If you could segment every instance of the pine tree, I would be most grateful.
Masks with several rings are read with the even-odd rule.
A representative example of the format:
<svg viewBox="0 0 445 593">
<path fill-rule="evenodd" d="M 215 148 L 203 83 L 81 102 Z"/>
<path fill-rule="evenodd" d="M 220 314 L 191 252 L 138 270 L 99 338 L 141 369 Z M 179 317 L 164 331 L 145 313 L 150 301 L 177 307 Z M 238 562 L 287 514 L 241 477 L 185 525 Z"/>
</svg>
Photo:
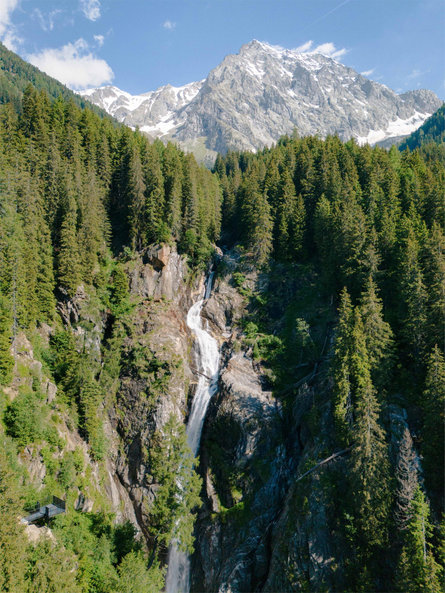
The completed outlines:
<svg viewBox="0 0 445 593">
<path fill-rule="evenodd" d="M 42 215 L 39 221 L 39 225 L 37 231 L 37 239 L 39 246 L 39 253 L 37 273 L 37 281 L 36 285 L 37 291 L 37 298 L 39 313 L 39 320 L 51 324 L 54 318 L 56 302 L 54 295 L 55 284 L 53 266 L 53 252 L 49 230 L 47 225 Z"/>
<path fill-rule="evenodd" d="M 73 296 L 81 282 L 81 276 L 80 259 L 77 238 L 77 208 L 74 198 L 70 195 L 68 195 L 63 219 L 60 232 L 60 244 L 58 256 L 58 280 L 61 286 L 66 289 L 69 296 Z"/>
<path fill-rule="evenodd" d="M 245 241 L 247 247 L 252 250 L 254 256 L 257 263 L 260 267 L 266 264 L 270 255 L 272 249 L 273 223 L 271 218 L 270 207 L 264 194 L 260 191 L 258 174 L 260 173 L 255 169 L 251 169 L 247 176 L 241 189 L 243 197 L 242 204 L 242 223 L 246 238 Z"/>
<path fill-rule="evenodd" d="M 0 294 L 0 385 L 5 385 L 9 384 L 12 378 L 12 370 L 14 366 L 14 360 L 11 354 L 12 324 L 12 316 L 9 303 L 5 297 Z"/>
<path fill-rule="evenodd" d="M 180 237 L 181 225 L 182 189 L 182 170 L 181 161 L 178 151 L 170 141 L 167 145 L 163 154 L 163 165 L 162 172 L 164 180 L 165 202 L 165 219 L 172 236 L 176 239 Z"/>
<path fill-rule="evenodd" d="M 288 169 L 285 167 L 282 173 L 278 190 L 276 197 L 274 231 L 275 254 L 277 259 L 289 260 L 293 254 L 293 243 L 291 233 L 292 218 L 296 208 L 296 200 L 295 189 L 292 178 Z"/>
<path fill-rule="evenodd" d="M 369 568 L 369 574 L 374 576 L 379 569 L 379 557 L 388 544 L 388 522 L 390 503 L 390 480 L 388 455 L 385 432 L 379 422 L 380 408 L 371 379 L 362 322 L 358 307 L 354 313 L 354 324 L 353 339 L 354 347 L 351 359 L 351 372 L 353 376 L 355 389 L 354 422 L 352 430 L 352 439 L 353 445 L 350 462 L 350 478 L 355 535 L 354 539 L 360 561 Z"/>
<path fill-rule="evenodd" d="M 0 448 L 0 512 L 2 519 L 0 523 L 0 591 L 7 593 L 23 593 L 27 591 L 24 577 L 26 557 L 25 558 L 26 542 L 24 528 L 19 519 L 22 512 L 18 483 L 9 466 L 7 454 L 7 445 L 3 437 Z"/>
<path fill-rule="evenodd" d="M 443 473 L 437 468 L 443 468 L 445 463 L 444 456 L 445 443 L 444 438 L 445 412 L 445 362 L 443 354 L 436 345 L 430 355 L 427 365 L 427 372 L 422 401 L 424 412 L 424 419 L 422 432 L 423 440 L 422 449 L 424 456 L 424 464 L 427 484 L 435 495 L 441 496 L 443 488 Z"/>
<path fill-rule="evenodd" d="M 352 401 L 351 370 L 350 366 L 353 335 L 353 310 L 350 298 L 345 287 L 341 294 L 341 299 L 339 309 L 339 319 L 337 327 L 332 368 L 332 372 L 334 383 L 333 393 L 334 419 L 337 435 L 340 441 L 344 443 L 350 441 L 350 429 L 352 422 Z"/>
<path fill-rule="evenodd" d="M 146 189 L 138 145 L 133 144 L 131 148 L 128 170 L 128 193 L 127 198 L 129 206 L 129 217 L 130 237 L 132 245 L 134 249 L 141 249 L 145 243 L 145 237 L 147 232 L 146 203 L 145 193 Z"/>
<path fill-rule="evenodd" d="M 301 195 L 298 195 L 295 201 L 294 210 L 292 214 L 291 227 L 291 244 L 294 257 L 298 257 L 302 255 L 304 244 L 304 238 L 306 222 L 306 211 L 303 199 Z"/>
<path fill-rule="evenodd" d="M 405 542 L 398 563 L 396 577 L 396 590 L 402 593 L 416 593 L 420 591 L 427 593 L 440 593 L 442 589 L 440 582 L 440 568 L 434 558 L 429 541 L 431 534 L 431 526 L 429 522 L 429 506 L 421 489 L 418 485 L 412 503 L 411 517 L 405 535 Z"/>
<path fill-rule="evenodd" d="M 439 224 L 435 221 L 432 226 L 425 248 L 424 267 L 424 277 L 427 288 L 428 307 L 427 318 L 427 329 L 426 336 L 429 350 L 435 343 L 439 344 L 443 343 L 444 333 L 443 328 L 445 316 L 445 234 Z"/>
<path fill-rule="evenodd" d="M 373 383 L 377 386 L 381 387 L 386 386 L 391 366 L 393 346 L 393 334 L 390 325 L 384 321 L 382 312 L 383 308 L 382 302 L 377 293 L 375 284 L 371 276 L 369 276 L 364 291 L 361 296 L 360 305 L 360 310 L 363 322 L 363 327 Z"/>
<path fill-rule="evenodd" d="M 155 434 L 153 445 L 149 453 L 150 457 L 151 472 L 155 480 L 159 484 L 153 504 L 147 509 L 150 517 L 150 531 L 157 541 L 167 546 L 174 540 L 185 551 L 193 551 L 193 525 L 194 519 L 191 513 L 194 507 L 200 504 L 199 494 L 201 486 L 201 480 L 194 470 L 196 462 L 188 446 L 184 427 L 172 415 L 162 430 L 164 434 L 159 433 Z"/>
</svg>

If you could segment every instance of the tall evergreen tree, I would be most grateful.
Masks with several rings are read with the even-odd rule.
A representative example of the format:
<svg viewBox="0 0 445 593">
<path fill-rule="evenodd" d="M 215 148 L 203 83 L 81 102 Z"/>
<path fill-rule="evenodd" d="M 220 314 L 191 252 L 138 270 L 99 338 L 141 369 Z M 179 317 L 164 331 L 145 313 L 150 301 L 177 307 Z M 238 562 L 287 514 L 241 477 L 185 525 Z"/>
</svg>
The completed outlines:
<svg viewBox="0 0 445 593">
<path fill-rule="evenodd" d="M 77 288 L 81 282 L 81 273 L 79 252 L 77 240 L 77 208 L 75 200 L 73 196 L 68 194 L 62 223 L 60 233 L 60 243 L 58 255 L 58 280 L 61 286 L 67 290 L 69 296 L 73 296 Z"/>
<path fill-rule="evenodd" d="M 6 385 L 12 380 L 12 370 L 14 366 L 14 360 L 11 353 L 12 325 L 12 316 L 9 303 L 6 298 L 0 294 L 0 385 Z"/>
<path fill-rule="evenodd" d="M 17 481 L 9 466 L 7 455 L 7 444 L 2 441 L 0 448 L 0 511 L 2 519 L 0 523 L 0 590 L 6 593 L 27 593 L 24 571 L 26 559 L 25 555 L 26 543 L 24 528 L 19 519 L 21 512 L 21 504 L 18 485 Z"/>
<path fill-rule="evenodd" d="M 138 146 L 134 143 L 131 149 L 128 167 L 128 196 L 130 237 L 133 248 L 137 249 L 141 249 L 145 243 L 145 238 L 147 230 L 146 200 L 145 195 L 146 188 Z"/>
<path fill-rule="evenodd" d="M 416 593 L 420 591 L 427 593 L 439 593 L 443 590 L 440 581 L 440 568 L 433 556 L 431 545 L 428 540 L 431 536 L 431 526 L 429 522 L 429 506 L 419 485 L 418 486 L 411 504 L 411 517 L 405 535 L 405 542 L 399 559 L 396 577 L 396 590 L 402 593 Z"/>
<path fill-rule="evenodd" d="M 360 307 L 367 350 L 369 358 L 369 362 L 372 379 L 375 385 L 383 387 L 387 383 L 392 360 L 393 340 L 393 334 L 390 325 L 384 321 L 382 311 L 383 307 L 382 302 L 377 293 L 375 283 L 370 275 L 361 298 Z"/>
<path fill-rule="evenodd" d="M 349 442 L 350 438 L 350 429 L 352 422 L 352 407 L 351 362 L 351 352 L 353 341 L 353 309 L 348 291 L 344 288 L 341 295 L 341 299 L 339 309 L 339 317 L 336 334 L 333 363 L 332 363 L 334 386 L 334 410 L 333 412 L 337 435 L 341 442 Z"/>
<path fill-rule="evenodd" d="M 436 345 L 430 355 L 427 365 L 427 372 L 422 402 L 424 413 L 424 419 L 422 432 L 423 440 L 422 449 L 424 456 L 424 462 L 426 477 L 426 482 L 436 496 L 443 497 L 443 476 L 438 468 L 443 468 L 445 463 L 444 454 L 445 445 L 444 438 L 445 412 L 445 362 L 443 354 Z M 443 498 L 440 505 L 443 510 Z"/>
</svg>

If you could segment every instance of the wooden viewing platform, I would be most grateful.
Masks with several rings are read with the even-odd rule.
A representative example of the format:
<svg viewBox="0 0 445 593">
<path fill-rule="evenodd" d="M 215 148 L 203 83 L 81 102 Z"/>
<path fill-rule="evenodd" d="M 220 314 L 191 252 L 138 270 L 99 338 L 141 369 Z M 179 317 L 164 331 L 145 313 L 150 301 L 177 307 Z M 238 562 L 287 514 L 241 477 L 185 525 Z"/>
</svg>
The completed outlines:
<svg viewBox="0 0 445 593">
<path fill-rule="evenodd" d="M 24 509 L 29 513 L 26 517 L 22 518 L 22 522 L 28 524 L 34 523 L 43 519 L 47 520 L 57 515 L 65 512 L 66 508 L 66 502 L 55 496 L 46 498 L 42 501 L 38 501 L 34 506 Z"/>
</svg>

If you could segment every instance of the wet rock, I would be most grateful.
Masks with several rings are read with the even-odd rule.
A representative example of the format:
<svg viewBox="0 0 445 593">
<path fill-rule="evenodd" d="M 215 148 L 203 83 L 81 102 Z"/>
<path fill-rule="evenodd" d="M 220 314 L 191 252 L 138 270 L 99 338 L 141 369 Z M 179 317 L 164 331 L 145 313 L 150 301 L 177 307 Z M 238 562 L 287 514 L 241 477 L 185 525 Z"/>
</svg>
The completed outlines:
<svg viewBox="0 0 445 593">
<path fill-rule="evenodd" d="M 272 396 L 271 392 L 263 389 L 263 384 L 250 359 L 243 353 L 233 353 L 221 371 L 219 392 L 211 404 L 203 437 L 201 454 L 206 475 L 207 509 L 202 510 L 198 525 L 198 547 L 194 560 L 193 583 L 192 590 L 234 592 L 254 591 L 266 577 L 269 560 L 269 542 L 272 524 L 280 510 L 286 478 L 286 458 L 284 449 L 279 440 L 281 432 L 281 414 L 280 405 Z M 218 514 L 209 522 L 209 511 Z"/>
</svg>

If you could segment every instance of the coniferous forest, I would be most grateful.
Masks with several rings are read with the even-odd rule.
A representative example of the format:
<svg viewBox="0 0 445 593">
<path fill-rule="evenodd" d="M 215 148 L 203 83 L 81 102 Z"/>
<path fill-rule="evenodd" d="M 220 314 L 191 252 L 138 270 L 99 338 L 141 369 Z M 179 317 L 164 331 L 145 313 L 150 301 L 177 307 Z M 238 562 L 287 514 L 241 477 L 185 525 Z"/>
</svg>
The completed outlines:
<svg viewBox="0 0 445 593">
<path fill-rule="evenodd" d="M 339 552 L 331 569 L 336 591 L 441 592 L 444 573 L 444 503 L 443 498 L 445 373 L 444 348 L 445 278 L 445 174 L 443 146 L 431 143 L 401 150 L 342 143 L 337 137 L 284 137 L 274 146 L 256 153 L 234 152 L 218 156 L 211 172 L 171 143 L 150 142 L 142 135 L 61 97 L 53 98 L 29 84 L 22 95 L 0 106 L 0 590 L 12 593 L 145 593 L 163 590 L 167 546 L 175 539 L 193 549 L 193 517 L 203 497 L 198 465 L 187 448 L 183 425 L 170 418 L 163 434 L 155 434 L 147 466 L 158 487 L 154 501 L 140 521 L 145 526 L 141 535 L 131 522 L 118 521 L 110 511 L 101 483 L 107 470 L 110 418 L 125 425 L 118 403 L 128 377 L 145 378 L 144 398 L 160 397 L 182 361 L 162 359 L 144 342 L 130 348 L 139 306 L 130 290 L 133 263 L 152 245 L 170 245 L 187 261 L 187 281 L 191 284 L 215 262 L 217 276 L 225 277 L 224 253 L 236 253 L 239 264 L 229 280 L 246 304 L 239 326 L 239 345 L 253 358 L 285 413 L 283 442 L 293 443 L 292 410 L 307 372 L 316 368 L 318 391 L 308 412 L 308 441 L 321 443 L 311 465 L 337 451 L 346 451 L 342 462 L 327 468 L 320 486 L 328 503 L 328 526 Z M 30 541 L 20 520 L 25 508 L 47 494 L 67 498 L 67 512 L 49 522 L 52 536 Z M 74 301 L 84 298 L 103 321 L 101 336 L 94 333 L 94 315 L 84 315 L 82 331 L 74 331 Z M 288 591 L 313 591 L 309 578 L 286 573 Z M 73 507 L 78 491 L 94 492 L 94 507 L 80 511 Z M 61 436 L 61 425 L 81 437 L 73 447 Z M 31 344 L 33 363 L 26 366 L 18 355 Z M 35 450 L 44 474 L 24 461 Z M 311 493 L 295 490 L 302 510 Z M 214 474 L 228 471 L 213 454 Z M 402 410 L 402 430 L 394 429 L 396 410 Z M 50 398 L 42 376 L 58 388 Z M 258 282 L 253 288 L 245 280 L 254 269 Z M 188 494 L 178 493 L 178 474 Z M 96 479 L 87 460 L 99 468 Z M 166 307 L 162 299 L 150 306 Z M 240 531 L 244 515 L 236 519 Z M 224 255 L 215 257 L 216 245 Z"/>
</svg>

